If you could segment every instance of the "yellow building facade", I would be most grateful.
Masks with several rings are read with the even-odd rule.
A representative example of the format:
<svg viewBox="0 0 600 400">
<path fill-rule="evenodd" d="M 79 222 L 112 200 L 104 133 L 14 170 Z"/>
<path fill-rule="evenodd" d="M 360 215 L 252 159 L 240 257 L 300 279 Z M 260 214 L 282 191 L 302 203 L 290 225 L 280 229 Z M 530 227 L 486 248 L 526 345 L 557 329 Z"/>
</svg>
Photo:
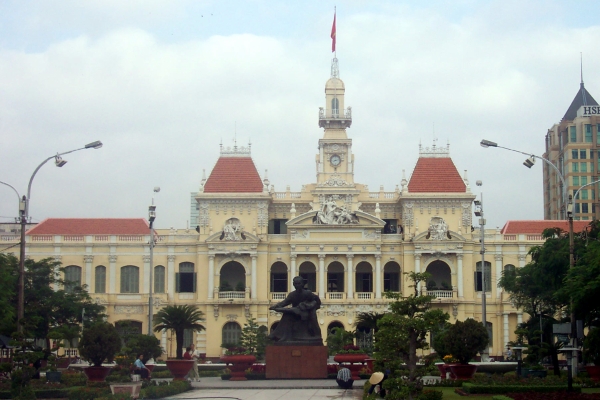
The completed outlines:
<svg viewBox="0 0 600 400">
<path fill-rule="evenodd" d="M 488 329 L 492 336 L 489 351 L 490 356 L 502 357 L 508 341 L 515 339 L 514 330 L 523 317 L 496 284 L 504 269 L 524 267 L 530 247 L 541 243 L 541 231 L 555 222 L 531 223 L 508 222 L 504 229 L 485 230 L 485 282 L 481 280 L 480 230 L 473 214 L 474 195 L 466 175 L 460 176 L 450 156 L 448 147 L 420 147 L 418 161 L 408 179 L 403 176 L 395 191 L 371 191 L 366 184 L 354 182 L 355 162 L 349 130 L 352 123 L 352 109 L 345 106 L 345 89 L 334 58 L 331 76 L 325 86 L 326 104 L 319 111 L 318 120 L 323 132 L 315 159 L 317 182 L 304 184 L 299 192 L 275 192 L 266 176 L 261 178 L 254 165 L 249 147 L 221 148 L 217 163 L 194 197 L 197 211 L 195 229 L 156 230 L 156 244 L 150 257 L 150 235 L 147 221 L 140 219 L 47 219 L 27 233 L 27 256 L 36 259 L 55 257 L 66 268 L 65 279 L 87 285 L 93 299 L 106 307 L 110 323 L 129 321 L 142 332 L 148 332 L 148 320 L 151 270 L 154 313 L 167 304 L 194 304 L 204 312 L 206 331 L 187 335 L 186 339 L 209 357 L 218 357 L 222 352 L 221 343 L 235 341 L 250 316 L 271 330 L 282 315 L 269 310 L 269 306 L 284 299 L 294 276 L 303 276 L 306 287 L 318 294 L 323 302 L 318 317 L 324 339 L 331 327 L 340 326 L 352 331 L 358 314 L 364 312 L 386 312 L 389 302 L 384 295 L 387 290 L 409 295 L 413 290 L 404 277 L 407 272 L 429 272 L 433 276 L 419 290 L 435 297 L 434 306 L 448 313 L 452 322 L 469 318 L 482 319 L 482 286 L 486 287 Z M 157 334 L 168 356 L 175 354 L 175 342 L 168 333 Z M 9 244 L 19 240 L 16 234 L 2 233 L 0 242 Z"/>
</svg>

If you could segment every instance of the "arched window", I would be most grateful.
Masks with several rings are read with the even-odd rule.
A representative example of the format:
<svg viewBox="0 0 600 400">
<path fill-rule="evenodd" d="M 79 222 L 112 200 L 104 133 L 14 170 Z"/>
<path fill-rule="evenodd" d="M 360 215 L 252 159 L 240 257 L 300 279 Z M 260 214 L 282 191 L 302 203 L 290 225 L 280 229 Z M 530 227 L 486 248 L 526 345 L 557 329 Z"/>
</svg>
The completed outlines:
<svg viewBox="0 0 600 400">
<path fill-rule="evenodd" d="M 339 262 L 335 261 L 328 265 L 327 272 L 327 292 L 344 292 L 345 288 L 344 281 L 344 266 Z"/>
<path fill-rule="evenodd" d="M 241 328 L 239 324 L 235 322 L 228 322 L 223 326 L 222 333 L 222 344 L 239 344 L 241 333 Z"/>
<path fill-rule="evenodd" d="M 161 265 L 159 265 L 154 268 L 154 292 L 157 293 L 165 293 L 165 267 Z"/>
<path fill-rule="evenodd" d="M 139 268 L 135 266 L 125 266 L 121 268 L 121 293 L 139 293 Z"/>
<path fill-rule="evenodd" d="M 514 273 L 516 271 L 516 267 L 515 266 L 511 264 L 508 264 L 503 267 L 504 273 Z"/>
<path fill-rule="evenodd" d="M 485 285 L 485 292 L 491 292 L 491 263 L 486 261 L 485 264 L 483 278 Z M 482 291 L 482 272 L 481 263 L 480 261 L 476 263 L 475 282 L 475 291 Z"/>
<path fill-rule="evenodd" d="M 339 101 L 337 98 L 333 98 L 331 102 L 332 115 L 334 116 L 338 116 L 339 114 Z"/>
<path fill-rule="evenodd" d="M 314 292 L 316 291 L 316 268 L 314 264 L 308 261 L 305 261 L 300 265 L 299 270 L 299 274 L 304 280 L 304 288 Z"/>
<path fill-rule="evenodd" d="M 179 264 L 179 271 L 176 275 L 176 292 L 181 293 L 194 293 L 196 290 L 196 274 L 194 271 L 194 263 L 190 262 L 183 262 Z"/>
<path fill-rule="evenodd" d="M 358 292 L 373 292 L 372 279 L 372 266 L 367 262 L 362 261 L 358 264 L 356 268 L 355 279 L 355 290 L 358 294 Z"/>
<path fill-rule="evenodd" d="M 384 281 L 383 279 L 384 287 L 384 291 L 400 292 L 400 267 L 398 263 L 392 261 L 385 264 L 384 269 Z"/>
<path fill-rule="evenodd" d="M 270 292 L 288 292 L 288 279 L 287 266 L 282 262 L 278 261 L 272 265 L 271 269 L 271 273 Z"/>
<path fill-rule="evenodd" d="M 64 288 L 66 292 L 70 293 L 74 291 L 75 287 L 81 286 L 81 267 L 72 265 L 68 266 L 64 269 Z"/>
<path fill-rule="evenodd" d="M 106 267 L 101 265 L 95 268 L 95 293 L 106 293 Z"/>
</svg>

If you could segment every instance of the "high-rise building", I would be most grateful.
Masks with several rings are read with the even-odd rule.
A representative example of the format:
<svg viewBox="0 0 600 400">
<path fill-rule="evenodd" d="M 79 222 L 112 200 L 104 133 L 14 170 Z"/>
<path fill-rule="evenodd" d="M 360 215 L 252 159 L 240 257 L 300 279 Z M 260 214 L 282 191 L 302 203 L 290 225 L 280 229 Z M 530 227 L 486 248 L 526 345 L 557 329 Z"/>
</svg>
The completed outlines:
<svg viewBox="0 0 600 400">
<path fill-rule="evenodd" d="M 598 218 L 598 207 L 599 185 L 591 183 L 598 180 L 600 168 L 599 150 L 600 146 L 600 107 L 590 93 L 586 90 L 582 79 L 579 90 L 560 122 L 551 126 L 546 135 L 544 157 L 555 165 L 564 179 L 564 187 L 560 176 L 555 169 L 545 164 L 543 172 L 544 192 L 544 219 L 564 219 L 565 205 L 569 195 L 573 196 L 579 190 L 574 207 L 574 218 L 578 220 L 590 220 Z"/>
</svg>

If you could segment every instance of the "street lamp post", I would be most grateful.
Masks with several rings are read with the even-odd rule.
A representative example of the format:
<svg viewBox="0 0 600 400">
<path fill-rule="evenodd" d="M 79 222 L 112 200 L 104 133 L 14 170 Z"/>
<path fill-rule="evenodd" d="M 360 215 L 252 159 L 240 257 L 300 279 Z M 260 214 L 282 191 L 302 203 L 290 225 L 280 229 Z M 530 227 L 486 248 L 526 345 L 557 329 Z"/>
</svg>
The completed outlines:
<svg viewBox="0 0 600 400">
<path fill-rule="evenodd" d="M 19 205 L 21 227 L 19 271 L 18 289 L 17 326 L 19 332 L 23 332 L 22 320 L 24 317 L 24 270 L 26 239 L 25 233 L 26 229 L 26 224 L 29 219 L 29 207 L 31 195 L 31 189 L 33 180 L 40 168 L 50 160 L 54 158 L 56 167 L 62 167 L 68 162 L 60 156 L 71 153 L 76 151 L 88 149 L 99 149 L 103 145 L 101 141 L 95 141 L 84 146 L 84 147 L 57 154 L 49 157 L 39 164 L 31 176 L 28 184 L 27 195 L 20 198 L 20 207 Z M 3 182 L 1 182 L 6 185 L 13 187 Z"/>
<path fill-rule="evenodd" d="M 153 223 L 156 217 L 156 207 L 154 204 L 154 200 L 153 198 L 152 203 L 148 210 L 149 212 L 149 222 L 150 236 L 149 247 L 150 257 L 149 286 L 149 296 L 148 335 L 153 335 L 153 329 L 152 331 L 153 321 L 153 277 L 154 273 L 153 266 L 153 250 L 155 243 Z M 160 191 L 160 187 L 155 187 L 153 192 L 157 193 Z"/>
<path fill-rule="evenodd" d="M 483 193 L 480 193 L 480 200 L 475 200 L 476 209 L 474 214 L 479 217 L 480 231 L 480 239 L 481 247 L 480 251 L 481 257 L 481 273 L 482 295 L 482 324 L 487 333 L 486 297 L 485 272 L 485 224 L 486 222 L 484 217 L 483 202 Z M 485 362 L 488 361 L 488 351 L 487 346 L 481 353 L 481 361 Z M 482 181 L 479 180 L 475 182 L 477 186 L 482 186 Z"/>
<path fill-rule="evenodd" d="M 574 239 L 573 216 L 576 208 L 574 207 L 579 191 L 585 187 L 598 183 L 600 179 L 582 186 L 575 192 L 574 196 L 567 196 L 567 186 L 564 178 L 561 172 L 552 162 L 545 158 L 531 154 L 505 147 L 500 146 L 496 143 L 488 140 L 483 139 L 480 143 L 481 146 L 486 148 L 491 147 L 501 148 L 522 154 L 529 155 L 523 164 L 530 169 L 535 164 L 535 158 L 541 159 L 555 170 L 562 183 L 562 209 L 566 211 L 562 216 L 567 218 L 569 226 L 569 264 L 571 269 L 575 266 L 574 254 Z M 571 313 L 570 317 L 571 321 L 571 347 L 577 348 L 577 332 L 576 323 L 572 300 L 571 301 Z M 571 372 L 569 373 L 570 377 L 577 376 L 578 355 L 574 352 Z"/>
</svg>

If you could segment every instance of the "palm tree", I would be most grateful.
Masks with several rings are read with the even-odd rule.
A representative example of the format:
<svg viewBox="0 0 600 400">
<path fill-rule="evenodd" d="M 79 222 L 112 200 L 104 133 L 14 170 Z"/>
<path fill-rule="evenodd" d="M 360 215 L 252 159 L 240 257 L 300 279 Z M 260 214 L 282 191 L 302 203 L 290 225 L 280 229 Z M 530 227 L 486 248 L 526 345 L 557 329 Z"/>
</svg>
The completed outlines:
<svg viewBox="0 0 600 400">
<path fill-rule="evenodd" d="M 377 329 L 378 331 L 377 323 L 384 315 L 386 313 L 366 312 L 360 312 L 356 317 L 355 324 L 357 328 L 370 329 L 377 333 Z"/>
<path fill-rule="evenodd" d="M 182 350 L 184 343 L 184 332 L 187 328 L 197 332 L 205 330 L 205 327 L 199 323 L 205 321 L 204 313 L 195 306 L 185 305 L 170 305 L 160 310 L 154 317 L 154 331 L 158 332 L 162 330 L 170 330 L 174 332 L 176 337 L 176 359 L 182 359 Z"/>
</svg>

